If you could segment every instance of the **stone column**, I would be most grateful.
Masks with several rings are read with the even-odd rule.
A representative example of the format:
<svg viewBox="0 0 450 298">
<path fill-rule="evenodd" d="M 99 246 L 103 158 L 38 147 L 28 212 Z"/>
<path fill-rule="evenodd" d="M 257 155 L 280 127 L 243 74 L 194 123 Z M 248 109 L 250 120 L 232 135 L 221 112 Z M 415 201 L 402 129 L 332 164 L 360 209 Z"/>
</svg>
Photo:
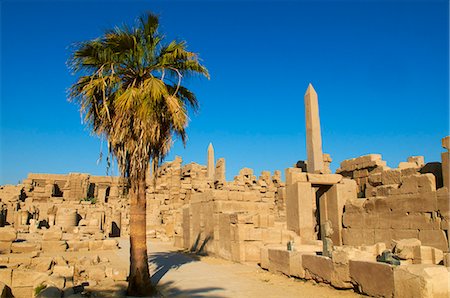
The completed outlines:
<svg viewBox="0 0 450 298">
<path fill-rule="evenodd" d="M 211 143 L 210 143 L 208 147 L 207 156 L 207 177 L 209 180 L 213 180 L 214 178 L 215 167 L 214 164 L 214 149 Z"/>
<path fill-rule="evenodd" d="M 308 160 L 307 169 L 308 173 L 319 173 L 323 171 L 323 160 L 322 145 L 320 123 L 318 101 L 318 97 L 316 92 L 310 83 L 304 96 L 306 127 L 307 151 Z"/>
</svg>

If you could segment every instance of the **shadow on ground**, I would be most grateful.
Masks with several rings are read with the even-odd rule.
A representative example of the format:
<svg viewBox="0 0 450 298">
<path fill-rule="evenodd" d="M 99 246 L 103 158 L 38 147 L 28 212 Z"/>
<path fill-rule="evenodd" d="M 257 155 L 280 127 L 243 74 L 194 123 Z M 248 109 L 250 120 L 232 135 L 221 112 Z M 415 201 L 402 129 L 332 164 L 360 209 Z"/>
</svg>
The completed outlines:
<svg viewBox="0 0 450 298">
<path fill-rule="evenodd" d="M 208 287 L 192 289 L 184 289 L 182 290 L 173 285 L 173 281 L 171 281 L 164 283 L 157 286 L 158 290 L 160 293 L 160 297 L 180 297 L 178 298 L 185 297 L 193 298 L 212 297 L 210 298 L 219 297 L 224 297 L 226 296 L 212 294 L 211 292 L 219 290 L 223 290 L 223 288 L 215 287 Z"/>
<path fill-rule="evenodd" d="M 151 279 L 153 284 L 157 284 L 161 279 L 168 271 L 173 269 L 177 269 L 183 265 L 189 263 L 199 261 L 200 259 L 198 256 L 185 254 L 179 251 L 178 252 L 156 252 L 149 255 L 149 263 L 150 267 L 154 268 L 151 272 L 152 274 Z"/>
<path fill-rule="evenodd" d="M 160 293 L 161 297 L 224 297 L 214 295 L 210 292 L 220 290 L 224 288 L 212 287 L 208 287 L 192 289 L 185 289 L 181 290 L 174 285 L 174 282 L 170 281 L 163 283 L 159 283 L 163 276 L 170 270 L 176 270 L 185 264 L 200 261 L 200 256 L 193 254 L 187 254 L 181 251 L 176 251 L 174 252 L 157 252 L 149 255 L 149 262 L 151 269 L 152 276 L 151 277 L 152 283 L 157 286 L 158 290 Z M 195 275 L 195 272 L 191 273 Z"/>
</svg>

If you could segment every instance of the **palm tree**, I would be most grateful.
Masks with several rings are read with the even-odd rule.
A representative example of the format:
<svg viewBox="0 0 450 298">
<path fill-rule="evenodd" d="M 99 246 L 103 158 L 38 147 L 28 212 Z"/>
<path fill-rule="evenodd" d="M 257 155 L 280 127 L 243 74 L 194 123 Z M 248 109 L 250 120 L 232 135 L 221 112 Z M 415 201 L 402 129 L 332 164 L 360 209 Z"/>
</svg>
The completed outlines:
<svg viewBox="0 0 450 298">
<path fill-rule="evenodd" d="M 187 50 L 185 41 L 174 41 L 163 43 L 164 36 L 158 33 L 158 17 L 150 13 L 138 19 L 135 26 L 131 28 L 125 26 L 113 28 L 99 38 L 76 44 L 68 64 L 74 72 L 79 74 L 77 81 L 70 87 L 69 100 L 78 103 L 85 121 L 94 133 L 108 141 L 108 168 L 112 159 L 116 159 L 121 175 L 127 179 L 129 184 L 130 210 L 130 271 L 127 293 L 132 296 L 146 296 L 154 293 L 149 274 L 146 240 L 146 179 L 151 165 L 155 173 L 171 147 L 173 136 L 180 137 L 185 145 L 186 139 L 186 128 L 188 120 L 188 109 L 197 110 L 198 104 L 196 97 L 191 91 L 182 85 L 182 79 L 192 75 L 203 75 L 209 78 L 208 70 L 199 62 L 198 55 Z"/>
</svg>

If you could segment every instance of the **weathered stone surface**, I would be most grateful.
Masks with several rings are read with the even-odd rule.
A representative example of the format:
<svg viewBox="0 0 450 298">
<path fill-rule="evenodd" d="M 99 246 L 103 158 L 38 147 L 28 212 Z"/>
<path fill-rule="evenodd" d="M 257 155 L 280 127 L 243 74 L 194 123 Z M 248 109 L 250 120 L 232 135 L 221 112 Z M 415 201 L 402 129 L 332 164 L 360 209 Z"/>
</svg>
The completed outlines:
<svg viewBox="0 0 450 298">
<path fill-rule="evenodd" d="M 17 239 L 17 232 L 14 228 L 8 227 L 0 227 L 0 241 L 4 241 L 11 242 Z"/>
<path fill-rule="evenodd" d="M 12 269 L 8 268 L 0 268 L 0 282 L 2 282 L 6 284 L 7 286 L 12 287 Z"/>
<path fill-rule="evenodd" d="M 52 266 L 53 262 L 53 258 L 51 257 L 40 257 L 36 258 L 33 258 L 31 261 L 32 268 L 36 271 L 41 272 L 45 272 L 49 270 Z"/>
<path fill-rule="evenodd" d="M 58 275 L 67 278 L 72 278 L 74 274 L 74 268 L 73 266 L 61 265 L 55 265 L 53 268 L 53 273 L 54 275 Z"/>
<path fill-rule="evenodd" d="M 25 253 L 37 251 L 40 251 L 41 247 L 41 244 L 37 242 L 15 242 L 11 244 L 11 249 L 13 253 Z"/>
<path fill-rule="evenodd" d="M 10 241 L 0 241 L 0 254 L 6 254 L 11 252 L 11 248 L 12 242 Z"/>
<path fill-rule="evenodd" d="M 443 260 L 444 255 L 442 251 L 436 248 L 427 246 L 415 246 L 413 252 L 413 264 L 439 264 L 444 261 Z"/>
<path fill-rule="evenodd" d="M 111 250 L 118 249 L 118 241 L 114 239 L 105 239 L 104 241 L 103 239 L 102 248 L 104 250 Z"/>
<path fill-rule="evenodd" d="M 334 268 L 333 267 L 333 263 L 331 259 L 326 257 L 314 255 L 308 255 L 304 254 L 306 255 L 302 255 L 302 265 L 305 270 L 305 276 L 308 280 L 308 278 L 313 279 L 320 282 L 331 283 Z"/>
<path fill-rule="evenodd" d="M 410 239 L 404 239 L 396 241 L 395 242 L 394 252 L 396 256 L 403 260 L 412 259 L 414 258 L 414 251 L 416 247 L 420 247 L 422 242 L 418 239 L 412 238 Z"/>
<path fill-rule="evenodd" d="M 312 184 L 327 185 L 331 185 L 339 183 L 342 179 L 342 175 L 336 174 L 315 174 L 309 173 L 307 174 L 308 182 Z"/>
<path fill-rule="evenodd" d="M 315 224 L 313 216 L 313 204 L 314 196 L 311 185 L 310 183 L 298 182 L 294 184 L 286 186 L 286 193 L 287 197 L 286 204 L 287 228 L 290 230 L 294 231 L 304 239 L 314 239 L 314 228 Z"/>
<path fill-rule="evenodd" d="M 112 268 L 110 267 L 105 269 L 106 276 L 113 279 L 115 281 L 126 281 L 127 279 L 127 270 L 123 268 Z"/>
<path fill-rule="evenodd" d="M 52 227 L 52 228 L 43 232 L 43 238 L 41 238 L 45 241 L 52 240 L 54 241 L 63 239 L 62 238 L 63 234 L 61 229 L 57 227 Z"/>
<path fill-rule="evenodd" d="M 42 251 L 47 252 L 62 252 L 66 251 L 67 247 L 67 245 L 66 241 L 53 240 L 49 240 L 47 241 L 43 241 L 42 244 Z"/>
<path fill-rule="evenodd" d="M 393 297 L 395 288 L 394 285 L 394 280 L 393 267 L 387 264 L 375 262 L 354 261 L 350 259 L 349 264 L 351 278 L 355 284 L 357 284 L 361 292 L 371 296 L 380 297 Z"/>
<path fill-rule="evenodd" d="M 293 276 L 301 278 L 305 278 L 305 273 L 302 264 L 302 257 L 303 253 L 296 251 L 288 251 L 285 249 L 268 249 L 268 255 L 269 263 L 268 267 L 269 271 L 282 273 L 289 276 Z"/>
<path fill-rule="evenodd" d="M 68 240 L 70 241 L 67 241 L 68 249 L 68 251 L 88 251 L 89 249 L 89 241 L 72 240 Z"/>
<path fill-rule="evenodd" d="M 286 181 L 286 185 L 290 185 L 295 183 L 298 182 L 307 182 L 308 178 L 307 177 L 307 173 L 301 171 L 303 170 L 299 168 L 287 168 L 285 171 Z"/>
<path fill-rule="evenodd" d="M 404 298 L 414 297 L 433 298 L 446 298 L 450 296 L 449 289 L 449 273 L 446 267 L 434 265 L 403 265 L 394 269 L 395 291 L 395 297 Z"/>
<path fill-rule="evenodd" d="M 430 246 L 434 247 L 446 252 L 449 250 L 448 243 L 449 243 L 447 239 L 444 231 L 440 230 L 423 230 L 419 231 L 418 236 L 418 237 L 420 241 L 421 241 L 423 245 Z"/>
<path fill-rule="evenodd" d="M 31 270 L 26 270 L 14 269 L 12 275 L 12 285 L 13 291 L 15 288 L 22 287 L 34 287 L 38 285 L 44 281 L 48 277 L 47 274 Z"/>
</svg>

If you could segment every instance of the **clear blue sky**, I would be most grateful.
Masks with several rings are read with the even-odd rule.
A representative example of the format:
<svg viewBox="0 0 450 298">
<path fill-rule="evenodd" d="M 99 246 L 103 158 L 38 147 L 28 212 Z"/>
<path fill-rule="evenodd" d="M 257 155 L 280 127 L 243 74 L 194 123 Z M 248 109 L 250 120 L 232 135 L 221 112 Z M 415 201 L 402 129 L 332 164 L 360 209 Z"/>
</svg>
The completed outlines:
<svg viewBox="0 0 450 298">
<path fill-rule="evenodd" d="M 314 85 L 319 97 L 324 152 L 330 153 L 333 159 L 332 168 L 336 169 L 342 160 L 370 153 L 380 153 L 392 168 L 411 155 L 424 155 L 427 162 L 440 160 L 441 138 L 449 134 L 449 5 L 447 0 L 399 1 L 162 1 L 14 1 L 2 0 L 1 4 L 1 143 L 0 184 L 15 183 L 26 178 L 28 172 L 60 173 L 83 172 L 99 175 L 105 175 L 105 162 L 96 165 L 101 143 L 81 124 L 77 106 L 66 101 L 66 90 L 75 80 L 65 65 L 70 52 L 69 47 L 72 43 L 97 37 L 107 29 L 122 23 L 130 23 L 148 10 L 160 15 L 161 29 L 169 40 L 176 38 L 186 40 L 190 50 L 198 52 L 211 73 L 211 79 L 193 79 L 187 83 L 197 95 L 202 107 L 197 115 L 192 115 L 188 130 L 189 140 L 185 149 L 177 140 L 168 159 L 181 155 L 185 163 L 194 161 L 205 165 L 208 142 L 214 143 L 216 158 L 226 158 L 227 178 L 232 179 L 243 166 L 253 168 L 258 176 L 261 170 L 285 169 L 297 161 L 306 159 L 305 126 L 303 96 L 309 82 Z"/>
</svg>

